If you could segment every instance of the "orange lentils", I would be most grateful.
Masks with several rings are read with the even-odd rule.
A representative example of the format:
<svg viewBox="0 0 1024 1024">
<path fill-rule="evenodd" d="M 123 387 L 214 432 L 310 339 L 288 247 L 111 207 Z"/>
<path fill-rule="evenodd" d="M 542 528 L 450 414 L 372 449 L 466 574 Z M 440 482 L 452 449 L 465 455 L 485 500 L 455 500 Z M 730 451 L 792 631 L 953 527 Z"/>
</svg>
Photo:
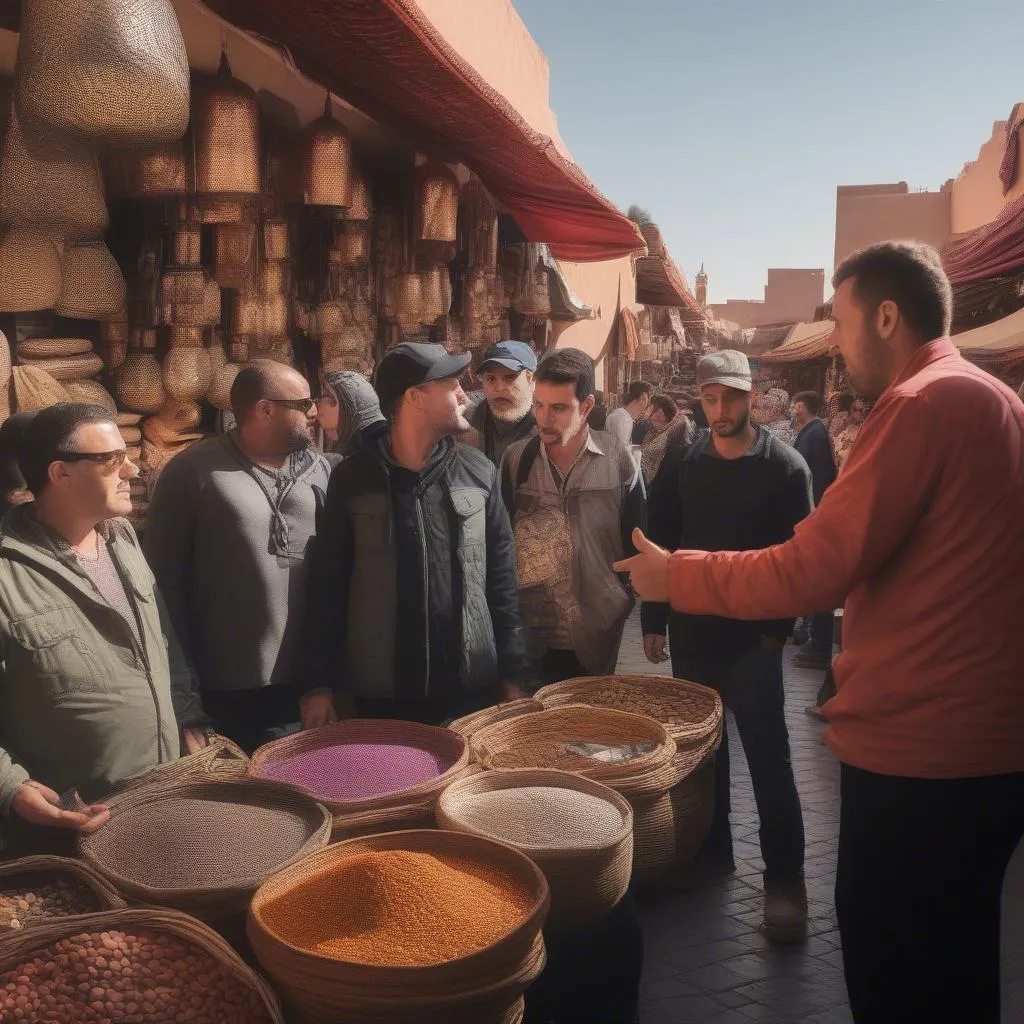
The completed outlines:
<svg viewBox="0 0 1024 1024">
<path fill-rule="evenodd" d="M 428 966 L 456 960 L 486 948 L 513 931 L 531 911 L 534 899 L 519 883 L 497 870 L 474 860 L 408 851 L 396 850 L 357 854 L 312 875 L 265 907 L 262 915 L 265 925 L 286 943 L 314 954 L 354 963 L 383 966 Z"/>
</svg>

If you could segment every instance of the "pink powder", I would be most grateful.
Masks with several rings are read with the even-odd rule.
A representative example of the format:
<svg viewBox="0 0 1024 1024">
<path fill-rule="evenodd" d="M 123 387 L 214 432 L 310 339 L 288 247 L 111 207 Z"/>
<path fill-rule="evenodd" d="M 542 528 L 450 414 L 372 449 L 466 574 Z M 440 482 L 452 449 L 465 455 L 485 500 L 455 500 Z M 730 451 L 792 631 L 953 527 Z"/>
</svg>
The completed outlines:
<svg viewBox="0 0 1024 1024">
<path fill-rule="evenodd" d="M 437 777 L 449 769 L 454 762 L 417 747 L 403 744 L 361 744 L 356 743 L 325 747 L 305 752 L 262 767 L 261 774 L 265 777 L 304 787 L 327 800 L 351 800 L 376 797 L 424 783 Z"/>
</svg>

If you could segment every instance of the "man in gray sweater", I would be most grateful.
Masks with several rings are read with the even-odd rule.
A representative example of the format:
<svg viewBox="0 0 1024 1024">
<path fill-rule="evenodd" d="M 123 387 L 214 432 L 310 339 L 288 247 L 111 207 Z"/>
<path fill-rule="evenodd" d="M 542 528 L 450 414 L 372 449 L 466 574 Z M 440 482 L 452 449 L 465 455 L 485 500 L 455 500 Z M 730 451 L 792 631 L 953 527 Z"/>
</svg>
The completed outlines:
<svg viewBox="0 0 1024 1024">
<path fill-rule="evenodd" d="M 171 461 L 163 471 L 153 496 L 143 546 L 165 597 L 177 635 L 200 680 L 203 705 L 217 729 L 249 752 L 268 740 L 299 730 L 300 713 L 294 675 L 305 610 L 307 556 L 331 471 L 327 459 L 310 449 L 310 424 L 317 411 L 307 381 L 294 369 L 268 361 L 254 361 L 238 373 L 230 396 L 237 427 L 229 433 L 201 441 Z"/>
</svg>

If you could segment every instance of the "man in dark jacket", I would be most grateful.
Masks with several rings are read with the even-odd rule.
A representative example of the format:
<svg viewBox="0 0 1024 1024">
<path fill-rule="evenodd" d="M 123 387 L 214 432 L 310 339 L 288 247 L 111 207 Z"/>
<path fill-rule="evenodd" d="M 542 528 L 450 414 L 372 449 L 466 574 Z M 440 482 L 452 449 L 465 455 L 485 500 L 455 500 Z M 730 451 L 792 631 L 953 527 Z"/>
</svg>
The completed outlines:
<svg viewBox="0 0 1024 1024">
<path fill-rule="evenodd" d="M 386 356 L 377 369 L 376 388 L 390 428 L 382 434 L 364 435 L 359 448 L 333 471 L 310 569 L 302 688 L 309 692 L 328 685 L 336 690 L 338 712 L 439 723 L 518 694 L 525 667 L 519 619 L 514 541 L 492 465 L 483 454 L 452 439 L 468 428 L 462 412 L 467 400 L 458 381 L 471 356 L 450 354 L 437 344 L 403 343 Z M 304 724 L 311 726 L 328 719 L 327 697 L 313 695 L 304 704 Z"/>
<path fill-rule="evenodd" d="M 466 418 L 471 428 L 460 440 L 482 451 L 495 466 L 499 465 L 506 449 L 515 442 L 534 435 L 537 429 L 533 412 L 534 396 L 534 375 L 537 368 L 537 359 L 530 345 L 520 341 L 500 341 L 487 351 L 478 371 L 483 390 L 481 399 L 467 411 Z"/>
</svg>

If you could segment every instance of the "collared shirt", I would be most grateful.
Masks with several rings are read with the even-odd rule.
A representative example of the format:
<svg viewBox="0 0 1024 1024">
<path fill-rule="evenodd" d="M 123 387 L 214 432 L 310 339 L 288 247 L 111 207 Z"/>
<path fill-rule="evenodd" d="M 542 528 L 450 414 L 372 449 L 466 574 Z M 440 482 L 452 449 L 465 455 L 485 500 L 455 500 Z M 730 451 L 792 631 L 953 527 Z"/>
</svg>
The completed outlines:
<svg viewBox="0 0 1024 1024">
<path fill-rule="evenodd" d="M 833 665 L 838 694 L 826 706 L 830 745 L 843 762 L 878 773 L 919 778 L 976 777 L 1024 771 L 1024 661 L 1019 634 L 1024 615 L 1024 404 L 1009 388 L 962 358 L 949 339 L 923 345 L 872 410 L 842 472 L 815 513 L 797 527 L 793 540 L 765 550 L 743 553 L 675 552 L 669 565 L 672 607 L 689 612 L 756 618 L 796 614 L 845 602 L 844 649 Z"/>
<path fill-rule="evenodd" d="M 611 434 L 623 444 L 628 447 L 631 442 L 634 423 L 634 419 L 625 406 L 620 406 L 611 412 L 606 419 L 605 428 L 606 432 Z"/>
</svg>

